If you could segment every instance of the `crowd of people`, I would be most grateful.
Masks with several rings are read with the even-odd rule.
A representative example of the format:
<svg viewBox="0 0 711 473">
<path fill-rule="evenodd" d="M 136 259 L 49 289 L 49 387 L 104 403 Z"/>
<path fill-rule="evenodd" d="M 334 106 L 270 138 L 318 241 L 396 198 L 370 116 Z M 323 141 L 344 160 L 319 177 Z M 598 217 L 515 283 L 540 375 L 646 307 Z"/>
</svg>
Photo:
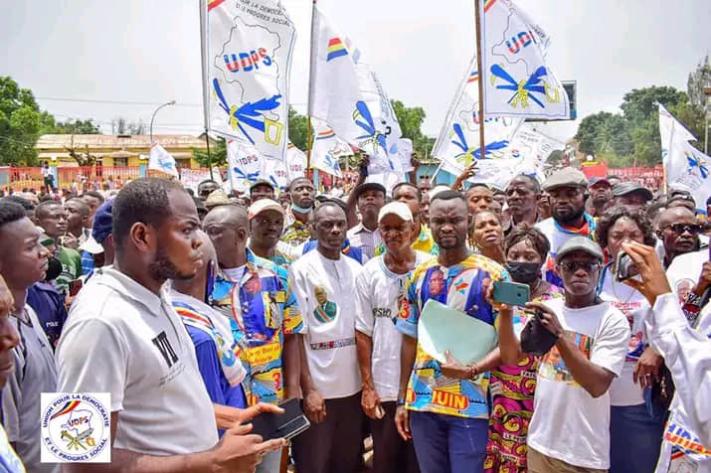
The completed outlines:
<svg viewBox="0 0 711 473">
<path fill-rule="evenodd" d="M 546 177 L 515 176 L 503 190 L 466 180 L 477 171 L 472 167 L 449 186 L 413 178 L 388 189 L 361 174 L 348 194 L 317 193 L 310 178 L 295 178 L 286 189 L 276 189 L 270 181 L 255 181 L 246 194 L 228 195 L 215 181 L 203 181 L 194 195 L 175 180 L 143 178 L 130 181 L 117 192 L 88 191 L 64 196 L 15 194 L 0 199 L 0 373 L 4 434 L 0 436 L 0 470 L 11 472 L 59 472 L 60 464 L 40 462 L 40 393 L 110 393 L 111 464 L 64 463 L 63 472 L 135 472 L 284 471 L 291 463 L 299 473 L 478 472 L 711 472 L 711 305 L 711 266 L 706 228 L 692 197 L 682 190 L 655 191 L 611 176 L 589 180 L 577 169 L 563 168 Z M 437 321 L 446 332 L 448 309 L 496 330 L 496 341 L 483 358 L 467 363 L 448 352 L 442 360 L 427 347 L 424 320 L 435 304 L 446 309 Z M 281 413 L 280 403 L 297 397 L 311 427 L 292 439 L 264 439 L 250 432 L 254 417 Z M 531 300 L 524 306 L 507 305 L 493 296 L 498 281 L 527 285 Z M 621 278 L 623 263 L 633 276 Z"/>
</svg>

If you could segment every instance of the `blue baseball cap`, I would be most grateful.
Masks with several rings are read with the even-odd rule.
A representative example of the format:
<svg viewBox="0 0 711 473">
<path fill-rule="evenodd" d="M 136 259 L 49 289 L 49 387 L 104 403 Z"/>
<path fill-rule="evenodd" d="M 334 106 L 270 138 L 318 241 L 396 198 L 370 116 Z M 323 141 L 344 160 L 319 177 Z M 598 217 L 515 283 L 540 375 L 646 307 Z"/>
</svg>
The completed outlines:
<svg viewBox="0 0 711 473">
<path fill-rule="evenodd" d="M 112 233 L 112 208 L 114 199 L 106 200 L 101 206 L 100 205 L 95 213 L 92 230 L 92 236 L 95 241 L 100 244 Z"/>
</svg>

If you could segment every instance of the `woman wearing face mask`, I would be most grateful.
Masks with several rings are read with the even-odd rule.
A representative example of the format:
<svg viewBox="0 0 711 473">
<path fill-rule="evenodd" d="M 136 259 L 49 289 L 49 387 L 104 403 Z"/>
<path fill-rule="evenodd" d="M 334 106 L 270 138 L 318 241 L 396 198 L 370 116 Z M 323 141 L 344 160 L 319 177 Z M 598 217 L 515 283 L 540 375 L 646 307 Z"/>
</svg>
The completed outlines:
<svg viewBox="0 0 711 473">
<path fill-rule="evenodd" d="M 616 280 L 618 255 L 624 241 L 633 241 L 654 247 L 655 240 L 651 225 L 645 214 L 619 207 L 607 210 L 598 223 L 595 237 L 607 254 L 609 263 L 601 272 L 599 287 L 600 298 L 609 302 L 625 314 L 632 330 L 626 361 L 621 374 L 612 383 L 609 390 L 611 405 L 610 472 L 615 473 L 631 471 L 645 473 L 654 471 L 659 454 L 662 439 L 666 410 L 664 406 L 653 417 L 645 400 L 646 395 L 651 402 L 651 386 L 661 382 L 663 359 L 645 342 L 642 319 L 649 309 L 648 302 L 641 293 L 627 285 Z"/>
<path fill-rule="evenodd" d="M 473 218 L 470 237 L 470 245 L 479 253 L 503 265 L 505 261 L 503 247 L 503 228 L 499 216 L 494 212 L 489 210 L 485 210 L 476 213 Z"/>
<path fill-rule="evenodd" d="M 526 446 L 528 427 L 532 414 L 538 359 L 533 356 L 525 355 L 516 365 L 502 365 L 491 372 L 490 387 L 492 398 L 492 411 L 489 424 L 489 436 L 485 469 L 486 473 L 521 472 L 527 471 L 527 450 Z M 529 285 L 531 293 L 531 301 L 543 301 L 562 296 L 561 289 L 541 279 L 541 267 L 546 259 L 550 245 L 545 235 L 538 230 L 525 224 L 521 224 L 513 229 L 506 239 L 504 247 L 505 265 L 513 281 Z M 519 308 L 514 308 L 514 316 L 515 326 L 522 328 L 530 315 Z"/>
</svg>

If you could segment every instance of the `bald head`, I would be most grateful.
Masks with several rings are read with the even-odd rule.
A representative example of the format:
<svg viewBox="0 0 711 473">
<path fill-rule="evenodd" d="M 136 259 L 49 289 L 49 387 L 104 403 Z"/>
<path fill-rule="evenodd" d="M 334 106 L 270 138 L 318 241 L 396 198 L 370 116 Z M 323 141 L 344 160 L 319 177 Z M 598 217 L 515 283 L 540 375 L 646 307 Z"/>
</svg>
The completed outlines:
<svg viewBox="0 0 711 473">
<path fill-rule="evenodd" d="M 666 227 L 675 223 L 696 223 L 695 213 L 688 208 L 679 206 L 681 207 L 672 207 L 664 210 L 657 216 L 658 228 L 663 229 Z"/>
<path fill-rule="evenodd" d="M 233 204 L 216 207 L 208 213 L 203 222 L 203 228 L 214 246 L 220 266 L 226 268 L 240 267 L 244 260 L 248 235 L 248 218 L 246 208 Z"/>
</svg>

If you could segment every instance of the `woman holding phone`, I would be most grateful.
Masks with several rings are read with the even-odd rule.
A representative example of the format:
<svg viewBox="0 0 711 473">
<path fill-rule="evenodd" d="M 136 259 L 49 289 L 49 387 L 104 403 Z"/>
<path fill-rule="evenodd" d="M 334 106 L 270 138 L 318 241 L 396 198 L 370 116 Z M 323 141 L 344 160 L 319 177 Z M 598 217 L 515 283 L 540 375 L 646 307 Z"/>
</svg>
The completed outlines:
<svg viewBox="0 0 711 473">
<path fill-rule="evenodd" d="M 650 347 L 644 337 L 642 320 L 650 306 L 642 294 L 623 282 L 631 274 L 624 274 L 629 264 L 620 265 L 623 241 L 633 241 L 654 247 L 655 240 L 651 224 L 644 213 L 630 210 L 624 207 L 615 207 L 607 211 L 600 219 L 596 231 L 596 238 L 606 254 L 608 263 L 601 272 L 599 284 L 599 295 L 602 300 L 608 301 L 626 316 L 632 330 L 626 361 L 621 374 L 610 385 L 611 417 L 610 428 L 611 434 L 610 473 L 635 471 L 642 473 L 653 472 L 658 458 L 666 415 L 666 409 L 654 417 L 645 398 L 651 403 L 651 387 L 660 382 L 663 363 L 662 357 Z"/>
<path fill-rule="evenodd" d="M 527 471 L 527 443 L 528 426 L 532 416 L 538 359 L 531 355 L 523 354 L 518 364 L 503 364 L 491 371 L 490 388 L 492 399 L 492 411 L 489 422 L 489 435 L 485 468 L 486 473 L 521 472 Z M 543 301 L 562 296 L 561 289 L 552 285 L 541 278 L 541 268 L 547 257 L 550 247 L 547 237 L 537 229 L 526 224 L 521 224 L 513 229 L 504 242 L 505 267 L 514 282 L 529 285 L 532 301 Z M 530 315 L 517 306 L 514 310 L 514 325 L 519 331 L 525 325 Z"/>
</svg>

